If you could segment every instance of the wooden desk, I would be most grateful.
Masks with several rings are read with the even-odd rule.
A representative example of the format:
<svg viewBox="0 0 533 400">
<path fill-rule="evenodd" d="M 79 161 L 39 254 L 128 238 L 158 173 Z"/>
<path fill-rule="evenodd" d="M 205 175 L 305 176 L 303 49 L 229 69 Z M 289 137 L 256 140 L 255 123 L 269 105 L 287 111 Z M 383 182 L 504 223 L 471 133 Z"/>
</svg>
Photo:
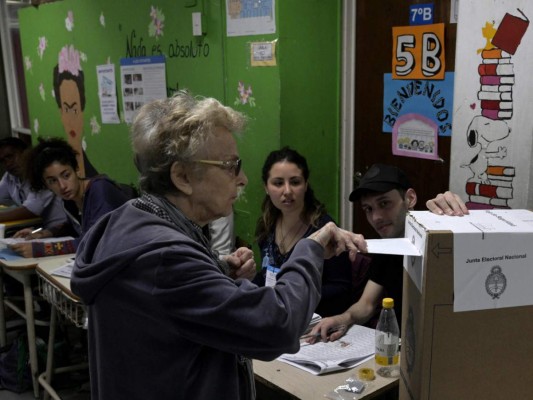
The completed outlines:
<svg viewBox="0 0 533 400">
<path fill-rule="evenodd" d="M 375 364 L 373 358 L 359 366 L 346 370 L 318 376 L 277 360 L 269 362 L 254 360 L 253 362 L 256 384 L 258 392 L 258 400 L 270 400 L 301 399 L 308 400 L 319 399 L 323 400 L 325 394 L 346 383 L 346 379 L 355 375 L 359 369 L 365 367 L 375 369 Z M 365 390 L 357 399 L 365 399 L 398 398 L 398 388 L 399 382 L 398 378 L 384 378 L 376 375 L 376 379 L 369 382 Z"/>
<path fill-rule="evenodd" d="M 5 225 L 5 231 L 4 233 L 5 237 L 9 237 L 18 231 L 24 228 L 42 226 L 42 219 L 40 217 L 27 219 L 17 220 L 1 222 L 1 224 Z M 1 210 L 0 213 L 1 215 Z"/>
<path fill-rule="evenodd" d="M 34 393 L 35 397 L 39 398 L 38 369 L 38 362 L 36 348 L 35 325 L 48 325 L 48 322 L 36 321 L 34 314 L 34 307 L 33 303 L 34 299 L 31 284 L 31 277 L 35 274 L 35 270 L 38 263 L 44 259 L 48 259 L 65 260 L 72 256 L 63 256 L 65 255 L 41 258 L 23 258 L 15 260 L 0 260 L 0 345 L 5 347 L 7 340 L 5 314 L 5 306 L 9 307 L 26 320 L 29 355 Z M 23 285 L 24 297 L 24 311 L 16 303 L 9 299 L 4 297 L 3 274 L 9 275 Z"/>
<path fill-rule="evenodd" d="M 47 259 L 40 262 L 37 266 L 36 271 L 39 278 L 39 292 L 46 300 L 52 304 L 46 370 L 38 378 L 39 383 L 42 385 L 45 391 L 44 400 L 50 395 L 57 400 L 61 399 L 51 385 L 54 373 L 59 373 L 73 371 L 87 368 L 88 364 L 84 362 L 80 364 L 58 368 L 54 368 L 54 343 L 57 321 L 57 314 L 60 313 L 78 327 L 82 328 L 86 328 L 87 318 L 86 309 L 77 296 L 73 294 L 70 288 L 70 278 L 61 277 L 51 274 L 55 269 L 65 264 L 69 259 L 68 257 L 61 259 Z"/>
<path fill-rule="evenodd" d="M 17 228 L 22 229 L 20 228 L 27 227 L 36 225 L 40 225 L 42 223 L 42 219 L 38 217 L 34 218 L 18 220 L 17 220 L 2 222 L 6 227 L 6 229 L 9 228 Z"/>
</svg>

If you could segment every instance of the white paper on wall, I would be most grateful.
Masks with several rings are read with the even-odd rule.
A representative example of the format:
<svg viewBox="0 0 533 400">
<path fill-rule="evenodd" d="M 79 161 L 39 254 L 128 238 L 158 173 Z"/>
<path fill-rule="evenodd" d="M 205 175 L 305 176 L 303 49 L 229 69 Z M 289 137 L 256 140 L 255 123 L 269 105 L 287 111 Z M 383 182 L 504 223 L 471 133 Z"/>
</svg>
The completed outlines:
<svg viewBox="0 0 533 400">
<path fill-rule="evenodd" d="M 450 179 L 450 189 L 461 195 L 471 209 L 490 208 L 532 208 L 533 204 L 530 192 L 533 126 L 532 112 L 533 76 L 530 71 L 533 64 L 533 28 L 530 23 L 533 13 L 533 2 L 525 0 L 466 0 L 459 3 L 454 95 L 454 109 Z"/>
</svg>

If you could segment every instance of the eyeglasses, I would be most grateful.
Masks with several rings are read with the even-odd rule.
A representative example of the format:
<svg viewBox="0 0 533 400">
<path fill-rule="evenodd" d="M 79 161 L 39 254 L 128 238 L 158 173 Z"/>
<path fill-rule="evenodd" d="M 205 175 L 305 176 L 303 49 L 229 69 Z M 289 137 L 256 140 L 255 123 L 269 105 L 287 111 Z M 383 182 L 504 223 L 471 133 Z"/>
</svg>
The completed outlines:
<svg viewBox="0 0 533 400">
<path fill-rule="evenodd" d="M 241 170 L 242 164 L 242 160 L 240 159 L 236 159 L 238 160 L 229 161 L 225 161 L 205 160 L 195 160 L 195 162 L 212 165 L 218 166 L 221 168 L 234 171 L 235 176 L 238 176 Z"/>
</svg>

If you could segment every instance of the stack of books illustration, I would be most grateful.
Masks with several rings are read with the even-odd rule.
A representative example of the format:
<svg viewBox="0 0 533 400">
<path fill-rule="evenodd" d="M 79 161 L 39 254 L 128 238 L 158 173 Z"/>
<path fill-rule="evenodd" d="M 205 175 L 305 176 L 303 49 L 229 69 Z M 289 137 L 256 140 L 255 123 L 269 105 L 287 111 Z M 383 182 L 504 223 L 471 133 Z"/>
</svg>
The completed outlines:
<svg viewBox="0 0 533 400">
<path fill-rule="evenodd" d="M 515 83 L 515 75 L 513 57 L 529 25 L 529 19 L 518 9 L 521 16 L 516 16 L 506 13 L 500 24 L 491 42 L 493 47 L 484 49 L 481 53 L 482 61 L 478 68 L 478 72 L 480 76 L 480 89 L 477 96 L 480 101 L 481 115 L 492 120 L 508 121 L 513 117 L 513 87 Z M 478 205 L 483 205 L 479 208 L 509 208 L 509 202 L 513 197 L 513 180 L 515 176 L 515 167 L 507 165 L 488 165 L 487 170 L 488 182 L 476 182 L 470 181 L 466 183 L 466 192 L 469 197 L 468 206 L 474 208 Z"/>
<path fill-rule="evenodd" d="M 491 208 L 510 208 L 508 201 L 513 198 L 513 189 L 512 185 L 515 174 L 515 167 L 501 166 L 492 165 L 487 168 L 489 183 L 469 182 L 466 183 L 466 192 L 469 197 L 468 207 L 472 209 L 478 208 L 473 203 L 482 204 L 484 209 Z"/>
</svg>

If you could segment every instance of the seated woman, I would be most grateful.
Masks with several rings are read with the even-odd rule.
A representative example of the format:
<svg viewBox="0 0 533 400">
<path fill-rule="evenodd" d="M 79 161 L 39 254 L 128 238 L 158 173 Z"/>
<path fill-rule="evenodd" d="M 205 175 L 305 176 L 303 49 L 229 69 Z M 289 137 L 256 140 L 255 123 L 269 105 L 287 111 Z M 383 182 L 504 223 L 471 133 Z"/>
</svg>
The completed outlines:
<svg viewBox="0 0 533 400">
<path fill-rule="evenodd" d="M 262 269 L 254 280 L 255 284 L 272 286 L 275 282 L 275 277 L 281 266 L 290 256 L 297 242 L 315 232 L 332 220 L 322 203 L 316 199 L 308 181 L 310 173 L 306 159 L 295 150 L 286 147 L 269 154 L 262 168 L 262 178 L 266 194 L 262 207 L 262 215 L 258 221 L 256 229 L 256 239 L 261 253 Z M 343 311 L 354 302 L 351 281 L 351 264 L 346 253 L 339 256 L 325 260 L 322 279 L 322 298 L 315 312 L 324 317 Z"/>
<path fill-rule="evenodd" d="M 129 199 L 119 186 L 107 177 L 103 175 L 98 175 L 88 179 L 82 179 L 77 174 L 78 169 L 77 154 L 74 150 L 65 140 L 58 138 L 51 138 L 44 140 L 40 139 L 39 144 L 33 148 L 29 155 L 26 166 L 27 170 L 27 177 L 34 190 L 48 189 L 62 199 L 62 203 L 68 218 L 68 223 L 32 234 L 28 229 L 17 232 L 16 236 L 30 239 L 63 236 L 67 235 L 76 236 L 74 240 L 51 242 L 16 243 L 9 247 L 25 257 L 39 257 L 74 253 L 81 238 L 98 219 L 105 214 L 119 207 Z"/>
</svg>

